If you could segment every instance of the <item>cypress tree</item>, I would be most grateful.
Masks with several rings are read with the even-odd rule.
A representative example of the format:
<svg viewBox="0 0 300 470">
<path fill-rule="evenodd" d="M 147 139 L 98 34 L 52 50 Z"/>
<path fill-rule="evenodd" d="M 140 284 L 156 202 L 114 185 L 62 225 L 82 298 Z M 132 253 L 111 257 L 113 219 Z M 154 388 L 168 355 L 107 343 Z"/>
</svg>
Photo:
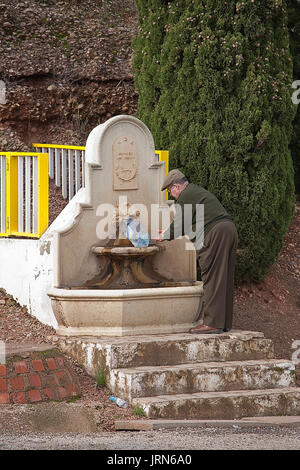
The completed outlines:
<svg viewBox="0 0 300 470">
<path fill-rule="evenodd" d="M 282 245 L 282 240 L 293 214 L 294 198 L 293 166 L 289 149 L 295 108 L 291 99 L 292 65 L 289 49 L 289 38 L 287 26 L 287 8 L 285 0 L 245 0 L 240 2 L 219 0 L 196 1 L 190 0 L 158 1 L 138 0 L 140 36 L 134 42 L 135 51 L 134 66 L 136 87 L 139 94 L 138 117 L 146 123 L 152 132 L 157 147 L 170 149 L 170 168 L 176 167 L 184 171 L 191 181 L 204 187 L 216 195 L 230 213 L 237 226 L 239 235 L 239 249 L 237 278 L 241 280 L 261 280 L 275 259 Z"/>
</svg>

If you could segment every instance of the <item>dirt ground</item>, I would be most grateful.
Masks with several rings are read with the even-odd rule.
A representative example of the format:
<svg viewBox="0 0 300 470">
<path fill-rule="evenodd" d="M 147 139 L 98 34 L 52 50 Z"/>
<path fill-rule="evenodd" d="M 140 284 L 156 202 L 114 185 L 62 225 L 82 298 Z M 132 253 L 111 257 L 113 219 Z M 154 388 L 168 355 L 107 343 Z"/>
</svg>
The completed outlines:
<svg viewBox="0 0 300 470">
<path fill-rule="evenodd" d="M 300 216 L 300 203 L 296 202 L 294 217 L 284 238 L 283 246 L 277 260 L 270 269 L 264 281 L 258 284 L 245 284 L 236 287 L 235 294 L 233 327 L 263 332 L 266 337 L 274 341 L 276 358 L 291 359 L 296 356 L 295 341 L 300 340 Z M 300 349 L 297 358 L 300 363 Z"/>
<path fill-rule="evenodd" d="M 269 274 L 261 284 L 244 284 L 236 287 L 235 292 L 233 328 L 257 331 L 263 332 L 266 338 L 274 340 L 275 354 L 276 358 L 300 360 L 300 346 L 295 347 L 295 341 L 300 340 L 300 262 L 300 203 L 297 202 L 294 217 L 284 240 L 284 245 L 275 264 L 271 268 Z M 52 328 L 42 324 L 35 318 L 29 315 L 26 308 L 22 307 L 4 291 L 0 289 L 0 339 L 8 343 L 31 343 L 35 344 L 46 343 L 55 344 L 57 340 L 56 331 Z M 81 403 L 93 411 L 100 431 L 113 431 L 115 419 L 135 419 L 139 418 L 132 409 L 122 409 L 117 407 L 109 401 L 110 392 L 107 388 L 98 386 L 96 381 L 92 378 L 73 361 L 71 361 L 74 371 L 77 375 L 82 393 Z M 300 386 L 300 369 L 299 364 L 296 369 L 297 379 L 297 385 Z"/>
</svg>

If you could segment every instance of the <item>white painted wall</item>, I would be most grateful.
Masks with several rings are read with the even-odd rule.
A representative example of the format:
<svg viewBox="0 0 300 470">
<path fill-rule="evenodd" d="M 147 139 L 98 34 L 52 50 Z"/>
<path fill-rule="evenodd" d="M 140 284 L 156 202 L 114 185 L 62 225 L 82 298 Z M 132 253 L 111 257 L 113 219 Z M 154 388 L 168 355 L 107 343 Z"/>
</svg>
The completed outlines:
<svg viewBox="0 0 300 470">
<path fill-rule="evenodd" d="M 50 300 L 46 292 L 53 284 L 53 252 L 52 236 L 43 236 L 40 240 L 26 239 L 0 238 L 0 287 L 5 289 L 21 306 L 26 306 L 30 314 L 37 318 L 43 323 L 52 326 L 56 329 L 57 323 L 53 313 Z"/>
<path fill-rule="evenodd" d="M 43 235 L 40 239 L 0 238 L 0 288 L 3 288 L 9 294 L 22 306 L 27 307 L 29 313 L 43 323 L 56 328 L 57 322 L 53 313 L 50 299 L 47 294 L 48 289 L 56 286 L 56 267 L 58 260 L 58 254 L 56 251 L 55 237 L 57 232 L 66 230 L 73 223 L 76 218 L 78 211 L 78 204 L 84 196 L 85 190 L 83 187 L 78 192 L 67 205 Z"/>
</svg>

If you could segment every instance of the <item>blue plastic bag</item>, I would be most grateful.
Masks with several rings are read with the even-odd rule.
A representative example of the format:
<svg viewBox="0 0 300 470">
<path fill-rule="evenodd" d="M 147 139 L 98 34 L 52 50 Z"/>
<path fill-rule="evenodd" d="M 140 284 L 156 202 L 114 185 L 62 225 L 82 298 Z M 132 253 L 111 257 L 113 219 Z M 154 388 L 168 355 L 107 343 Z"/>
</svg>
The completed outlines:
<svg viewBox="0 0 300 470">
<path fill-rule="evenodd" d="M 139 221 L 131 217 L 126 220 L 126 236 L 131 242 L 135 247 L 146 247 L 149 245 L 150 239 L 150 235 L 147 233 L 142 231 L 141 225 Z"/>
</svg>

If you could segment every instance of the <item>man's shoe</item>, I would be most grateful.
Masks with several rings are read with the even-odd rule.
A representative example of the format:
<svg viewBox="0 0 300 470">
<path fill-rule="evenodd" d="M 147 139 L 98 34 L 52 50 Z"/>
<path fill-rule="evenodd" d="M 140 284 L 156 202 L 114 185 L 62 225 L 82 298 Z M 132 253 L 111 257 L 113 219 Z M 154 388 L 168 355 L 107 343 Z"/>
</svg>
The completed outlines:
<svg viewBox="0 0 300 470">
<path fill-rule="evenodd" d="M 200 325 L 195 327 L 194 327 L 189 330 L 189 333 L 196 334 L 219 334 L 223 332 L 223 329 L 215 328 L 208 326 L 204 325 Z"/>
</svg>

